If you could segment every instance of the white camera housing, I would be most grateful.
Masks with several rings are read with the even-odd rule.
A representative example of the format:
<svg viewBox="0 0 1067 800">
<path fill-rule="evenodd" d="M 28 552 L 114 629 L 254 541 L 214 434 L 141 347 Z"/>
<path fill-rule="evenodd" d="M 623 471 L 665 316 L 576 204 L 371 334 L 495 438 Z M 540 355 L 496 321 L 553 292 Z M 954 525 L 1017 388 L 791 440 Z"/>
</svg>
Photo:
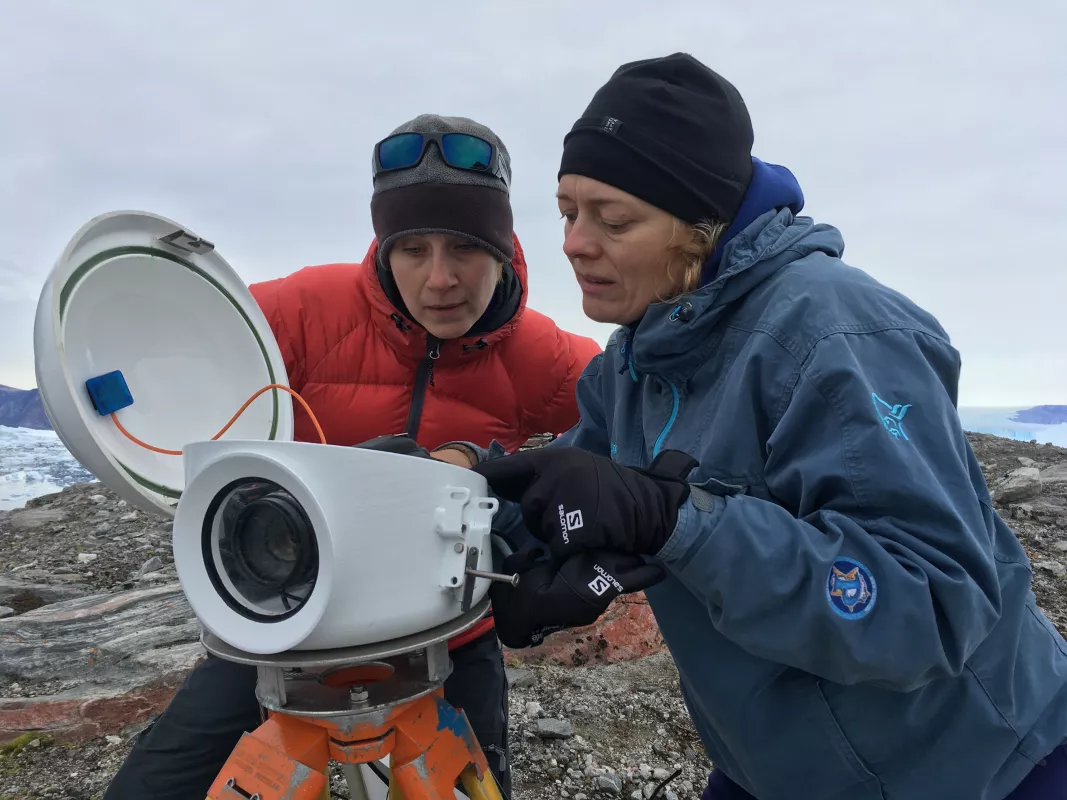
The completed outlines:
<svg viewBox="0 0 1067 800">
<path fill-rule="evenodd" d="M 479 602 L 488 591 L 489 580 L 466 576 L 467 553 L 472 546 L 478 548 L 477 569 L 492 570 L 490 524 L 498 502 L 487 495 L 485 479 L 475 472 L 434 460 L 372 450 L 290 442 L 204 441 L 185 447 L 186 488 L 175 515 L 174 558 L 184 590 L 203 625 L 226 643 L 250 653 L 330 649 L 386 641 L 435 627 L 458 616 L 466 581 L 475 581 L 473 599 Z M 252 478 L 264 479 L 284 488 L 305 510 L 317 544 L 318 568 L 314 587 L 305 605 L 289 617 L 276 622 L 254 618 L 220 565 L 219 542 L 222 508 L 212 508 L 225 487 Z"/>
<path fill-rule="evenodd" d="M 220 440 L 211 439 L 251 395 L 270 384 L 288 386 L 284 360 L 266 318 L 242 280 L 207 241 L 165 217 L 134 210 L 96 216 L 75 234 L 45 282 L 38 306 L 34 332 L 36 371 L 45 411 L 58 435 L 79 462 L 119 496 L 145 511 L 174 517 L 173 551 L 180 584 L 202 625 L 229 646 L 254 654 L 341 648 L 386 641 L 426 630 L 462 616 L 464 598 L 476 605 L 488 592 L 489 580 L 467 576 L 465 567 L 491 570 L 490 522 L 497 506 L 480 474 L 443 462 L 383 451 L 293 441 L 292 397 L 275 388 L 256 399 Z M 244 597 L 227 572 L 219 542 L 224 530 L 212 505 L 231 484 L 269 480 L 281 490 L 316 546 L 314 584 L 295 609 L 278 611 L 276 602 Z M 117 386 L 128 387 L 132 401 L 114 414 L 140 444 L 123 434 L 108 413 L 93 403 L 86 382 L 110 374 L 121 374 Z"/>
</svg>

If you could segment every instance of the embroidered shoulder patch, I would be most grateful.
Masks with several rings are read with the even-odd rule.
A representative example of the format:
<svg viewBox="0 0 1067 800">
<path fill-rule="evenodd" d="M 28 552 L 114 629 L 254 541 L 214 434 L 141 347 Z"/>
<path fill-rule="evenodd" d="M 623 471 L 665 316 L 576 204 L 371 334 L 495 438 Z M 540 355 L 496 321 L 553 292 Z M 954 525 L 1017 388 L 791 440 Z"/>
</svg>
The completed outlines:
<svg viewBox="0 0 1067 800">
<path fill-rule="evenodd" d="M 908 440 L 903 427 L 903 420 L 911 404 L 891 404 L 880 398 L 876 393 L 872 393 L 873 404 L 881 422 L 890 435 L 895 438 Z"/>
<path fill-rule="evenodd" d="M 838 615 L 846 619 L 861 619 L 871 612 L 876 602 L 877 590 L 875 581 L 869 570 L 860 562 L 847 558 L 839 558 L 832 565 L 827 581 L 827 596 L 831 606 Z"/>
</svg>

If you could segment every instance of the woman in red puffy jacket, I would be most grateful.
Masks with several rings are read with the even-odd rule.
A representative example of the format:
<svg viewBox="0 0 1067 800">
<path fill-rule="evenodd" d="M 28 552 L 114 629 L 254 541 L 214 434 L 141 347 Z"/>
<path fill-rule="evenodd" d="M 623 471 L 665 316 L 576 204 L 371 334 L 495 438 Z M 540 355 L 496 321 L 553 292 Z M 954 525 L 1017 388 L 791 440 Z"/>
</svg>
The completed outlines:
<svg viewBox="0 0 1067 800">
<path fill-rule="evenodd" d="M 550 319 L 526 307 L 527 269 L 512 223 L 509 155 L 493 131 L 468 119 L 423 115 L 400 127 L 375 147 L 371 212 L 376 238 L 361 264 L 343 263 L 305 268 L 289 276 L 249 287 L 267 318 L 284 355 L 290 386 L 308 402 L 331 445 L 354 445 L 386 434 L 405 433 L 430 451 L 452 440 L 499 443 L 513 451 L 534 434 L 567 430 L 579 420 L 574 391 L 580 372 L 601 349 L 593 340 L 561 331 Z M 138 741 L 105 795 L 105 800 L 136 797 L 175 800 L 204 796 L 243 733 L 260 725 L 260 710 L 255 696 L 256 668 L 208 657 L 192 672 L 162 716 Z M 490 616 L 449 644 L 454 671 L 444 685 L 446 700 L 465 711 L 500 786 L 510 794 L 507 735 L 507 689 L 501 647 Z M 310 420 L 298 404 L 294 406 L 296 440 L 318 441 Z M 433 456 L 449 460 L 447 448 Z"/>
</svg>

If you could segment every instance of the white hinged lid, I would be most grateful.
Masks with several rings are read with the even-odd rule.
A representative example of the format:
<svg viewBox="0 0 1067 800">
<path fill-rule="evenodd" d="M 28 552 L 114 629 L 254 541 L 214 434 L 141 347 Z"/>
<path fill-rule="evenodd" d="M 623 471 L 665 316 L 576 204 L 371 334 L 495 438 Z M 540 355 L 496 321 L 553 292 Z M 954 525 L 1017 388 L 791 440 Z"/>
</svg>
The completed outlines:
<svg viewBox="0 0 1067 800">
<path fill-rule="evenodd" d="M 255 392 L 271 384 L 288 385 L 283 358 L 267 321 L 245 284 L 209 242 L 167 218 L 141 211 L 117 211 L 93 218 L 73 236 L 43 286 L 36 314 L 34 336 L 36 375 L 45 410 L 60 439 L 83 466 L 124 499 L 143 510 L 171 515 L 184 486 L 183 458 L 178 454 L 187 443 L 212 439 Z M 260 395 L 225 433 L 224 439 L 293 440 L 292 398 L 286 391 L 273 389 Z M 144 445 L 172 452 L 157 452 Z"/>
</svg>

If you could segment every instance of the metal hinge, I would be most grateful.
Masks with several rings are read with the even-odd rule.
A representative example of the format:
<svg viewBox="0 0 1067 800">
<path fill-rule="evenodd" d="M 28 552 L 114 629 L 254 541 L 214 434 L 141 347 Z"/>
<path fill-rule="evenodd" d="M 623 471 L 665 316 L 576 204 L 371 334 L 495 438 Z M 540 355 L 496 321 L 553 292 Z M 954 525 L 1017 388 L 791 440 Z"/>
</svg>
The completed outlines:
<svg viewBox="0 0 1067 800">
<path fill-rule="evenodd" d="M 211 252 L 214 248 L 213 243 L 201 238 L 191 235 L 181 228 L 175 231 L 159 238 L 158 241 L 188 252 L 199 254 Z"/>
<path fill-rule="evenodd" d="M 471 503 L 471 491 L 465 487 L 449 487 L 443 503 L 436 509 L 435 524 L 437 534 L 449 542 L 441 572 L 440 587 L 462 591 L 466 583 L 471 582 L 466 572 L 469 566 L 470 548 L 476 548 L 474 556 L 488 545 L 492 518 L 498 506 L 496 498 L 481 498 L 475 502 Z"/>
</svg>

